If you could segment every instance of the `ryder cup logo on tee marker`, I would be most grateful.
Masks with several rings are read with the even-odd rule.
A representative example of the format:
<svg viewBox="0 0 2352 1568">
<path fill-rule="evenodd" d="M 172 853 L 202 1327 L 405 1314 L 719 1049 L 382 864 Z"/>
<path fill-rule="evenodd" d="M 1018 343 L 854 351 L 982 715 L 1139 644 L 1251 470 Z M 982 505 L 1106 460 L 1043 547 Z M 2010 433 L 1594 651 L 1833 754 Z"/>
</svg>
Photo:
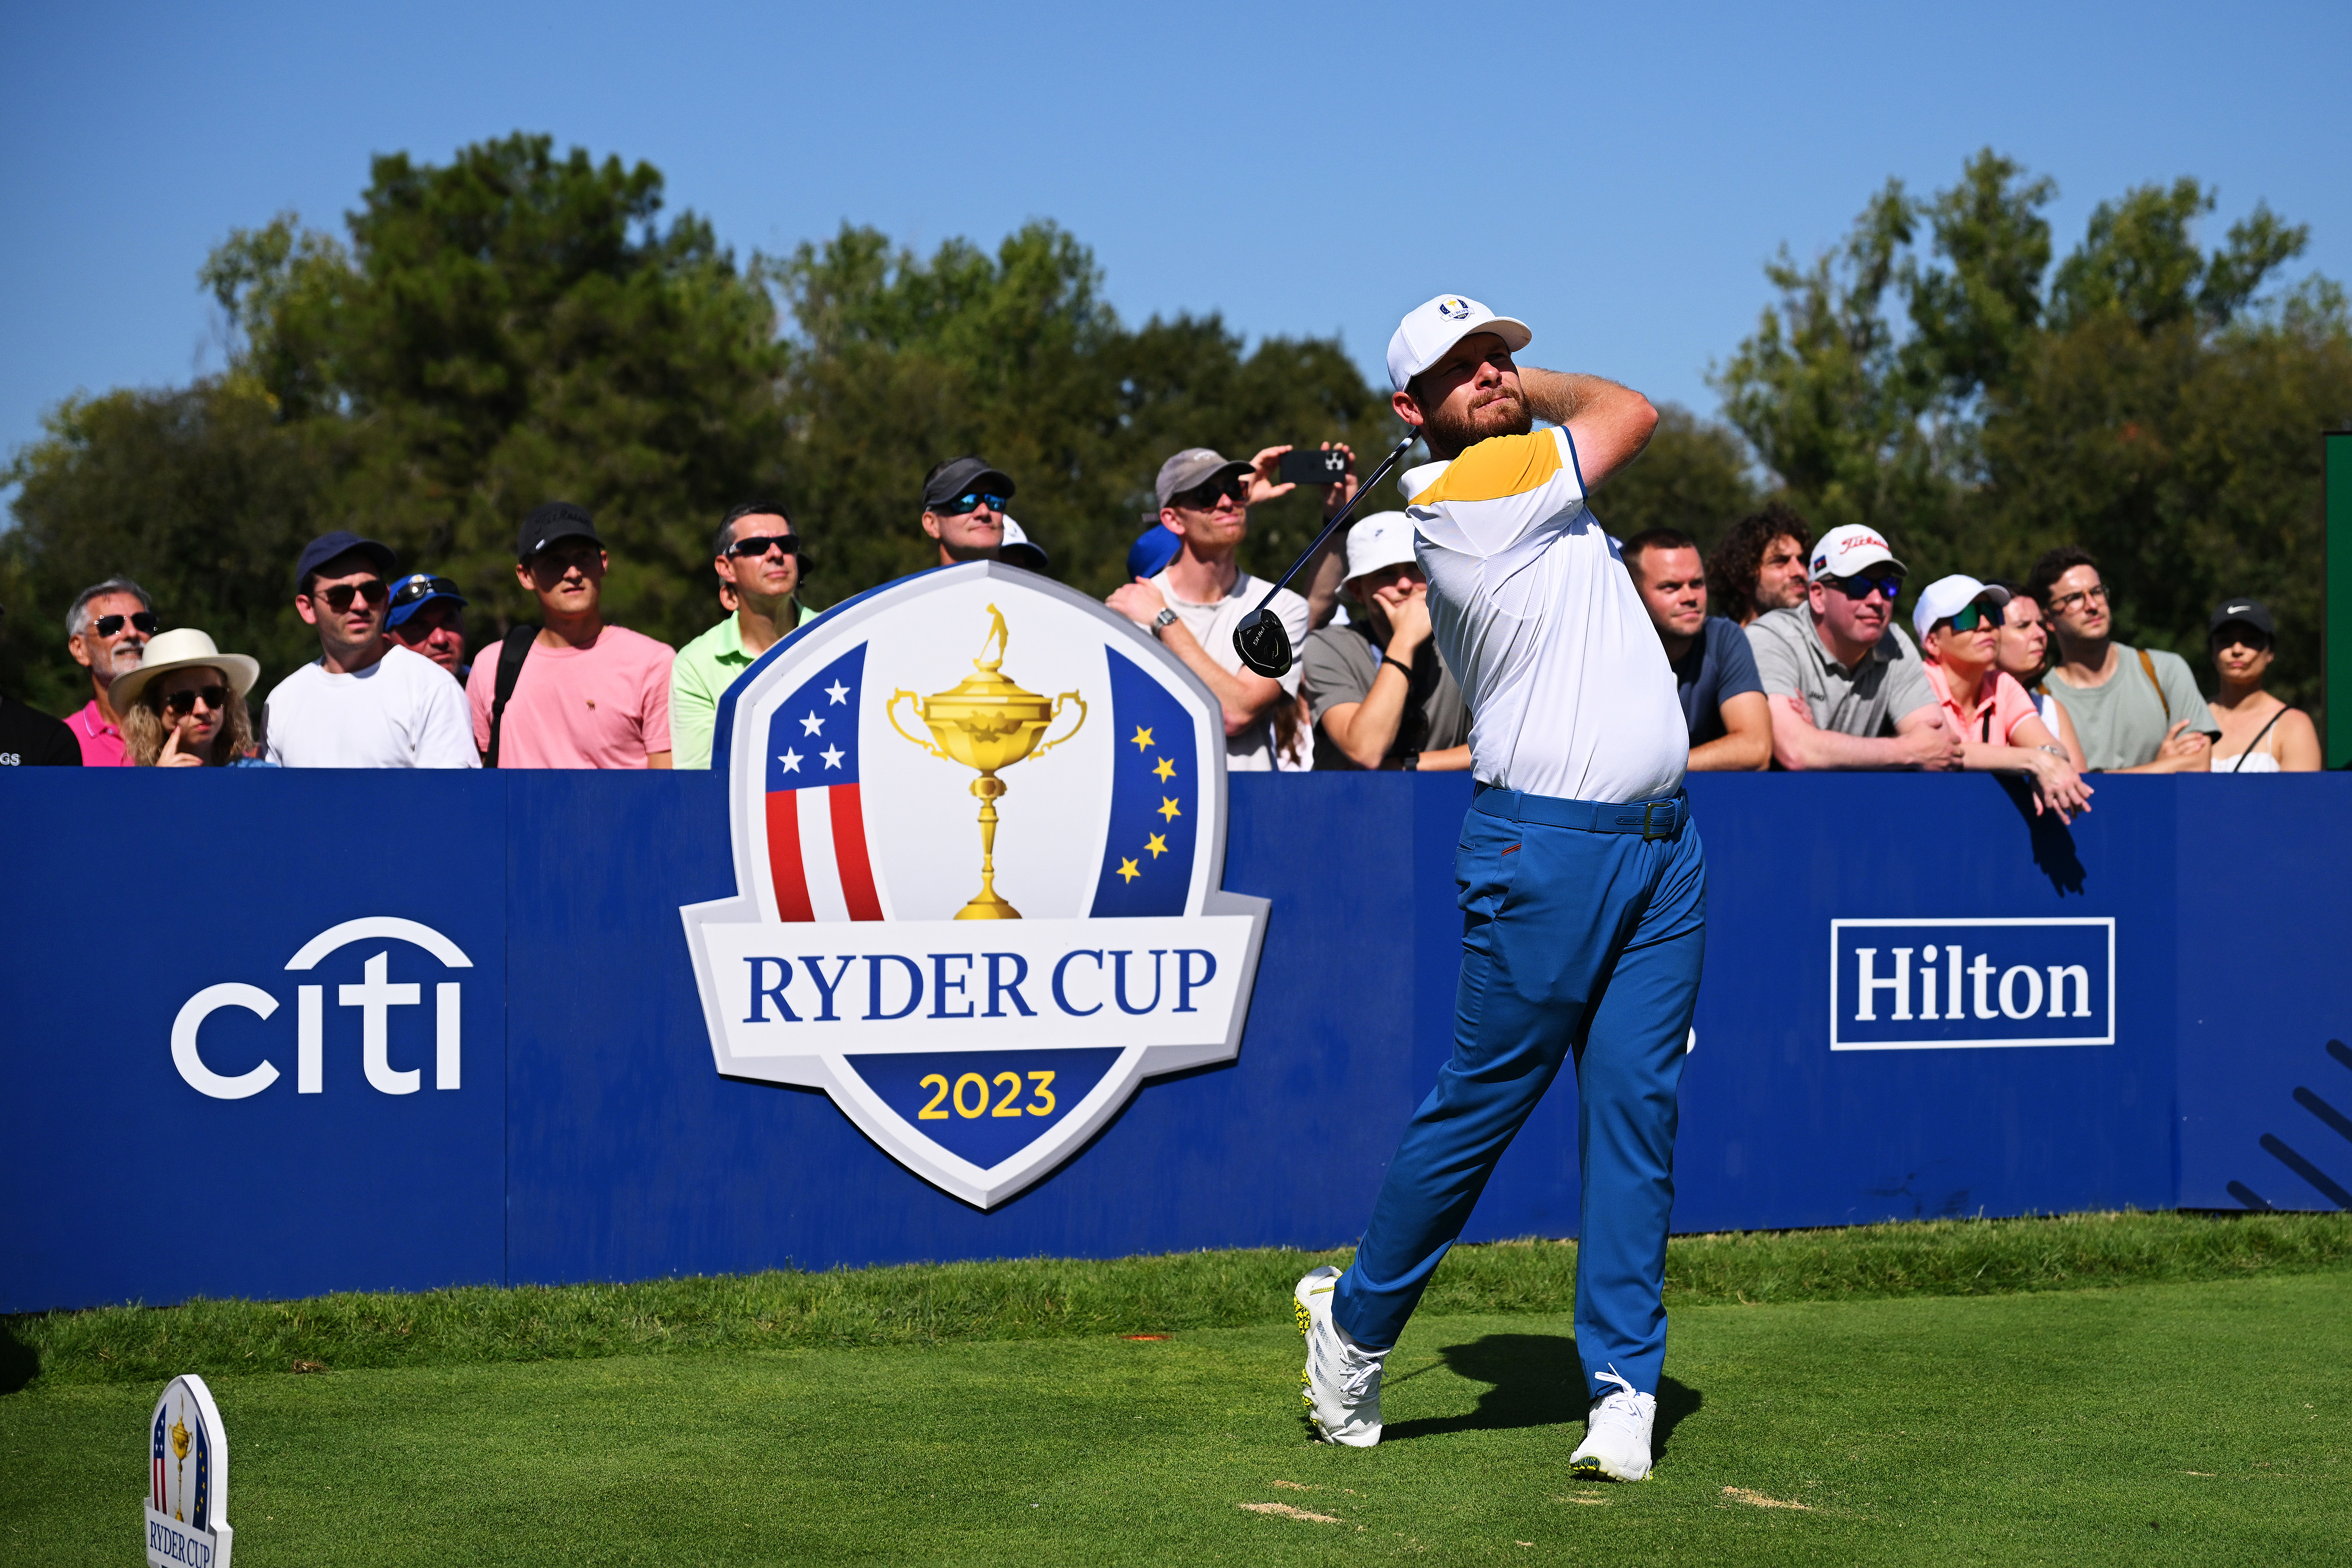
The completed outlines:
<svg viewBox="0 0 2352 1568">
<path fill-rule="evenodd" d="M 820 1088 L 883 1150 L 944 1191 L 985 1208 L 1041 1180 L 1114 1115 L 1146 1078 L 1234 1057 L 1254 978 L 1268 901 L 1222 891 L 1225 750 L 1221 709 L 1204 687 L 1155 641 L 1101 605 L 1035 575 L 978 562 L 907 578 L 849 601 L 761 658 L 723 698 L 713 761 L 728 771 L 737 894 L 681 910 L 718 1070 L 722 1076 Z"/>
</svg>

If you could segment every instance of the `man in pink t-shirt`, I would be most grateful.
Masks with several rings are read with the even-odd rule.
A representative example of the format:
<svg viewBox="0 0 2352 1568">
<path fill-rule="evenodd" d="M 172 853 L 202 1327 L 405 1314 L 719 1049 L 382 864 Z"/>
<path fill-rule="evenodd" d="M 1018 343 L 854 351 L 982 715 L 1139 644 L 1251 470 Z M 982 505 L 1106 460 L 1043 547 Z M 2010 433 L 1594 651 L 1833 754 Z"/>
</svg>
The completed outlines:
<svg viewBox="0 0 2352 1568">
<path fill-rule="evenodd" d="M 68 613 L 68 651 L 90 674 L 92 700 L 66 721 L 77 740 L 84 766 L 130 766 L 120 721 L 108 695 L 112 679 L 139 667 L 147 640 L 158 631 L 158 620 L 147 592 L 126 577 L 115 576 L 81 592 Z"/>
<path fill-rule="evenodd" d="M 2047 806 L 2063 822 L 2085 809 L 2093 790 L 2077 773 L 2065 749 L 2041 719 L 2037 706 L 2015 678 L 1996 666 L 1997 632 L 2010 596 L 2008 590 L 1958 574 L 1937 580 L 1922 590 L 1915 606 L 1914 623 L 1924 661 L 1923 671 L 1949 726 L 1963 738 L 1962 766 L 1969 770 L 2023 773 L 2031 779 L 2037 815 Z"/>
<path fill-rule="evenodd" d="M 589 513 L 570 502 L 551 502 L 536 509 L 522 525 L 518 542 L 517 580 L 536 594 L 544 623 L 530 642 L 513 691 L 498 717 L 496 765 L 503 767 L 590 768 L 668 768 L 671 764 L 668 700 L 673 650 L 660 642 L 603 621 L 600 586 L 610 563 Z M 467 687 L 477 745 L 489 760 L 500 649 L 484 648 L 472 667 Z"/>
</svg>

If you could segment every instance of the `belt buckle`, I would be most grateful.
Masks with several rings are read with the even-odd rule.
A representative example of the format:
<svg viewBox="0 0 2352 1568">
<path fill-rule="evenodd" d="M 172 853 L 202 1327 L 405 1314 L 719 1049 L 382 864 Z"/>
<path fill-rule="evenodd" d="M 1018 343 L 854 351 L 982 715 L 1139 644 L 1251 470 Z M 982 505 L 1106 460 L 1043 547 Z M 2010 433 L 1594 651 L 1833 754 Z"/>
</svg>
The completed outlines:
<svg viewBox="0 0 2352 1568">
<path fill-rule="evenodd" d="M 1675 818 L 1676 803 L 1673 801 L 1644 803 L 1642 833 L 1643 842 L 1662 840 L 1672 837 Z M 1665 822 L 1662 830 L 1653 832 L 1654 815 L 1662 807 L 1666 811 Z"/>
</svg>

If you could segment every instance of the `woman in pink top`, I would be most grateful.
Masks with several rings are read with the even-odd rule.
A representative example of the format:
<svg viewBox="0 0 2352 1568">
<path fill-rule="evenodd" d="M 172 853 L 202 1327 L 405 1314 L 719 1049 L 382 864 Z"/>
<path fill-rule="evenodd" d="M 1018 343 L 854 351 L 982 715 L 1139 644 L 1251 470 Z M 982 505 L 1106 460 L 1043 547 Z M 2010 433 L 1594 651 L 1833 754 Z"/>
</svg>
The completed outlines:
<svg viewBox="0 0 2352 1568">
<path fill-rule="evenodd" d="M 1921 592 L 1913 615 L 1928 681 L 1939 699 L 1946 719 L 1963 737 L 1963 766 L 1971 770 L 2023 773 L 2032 784 L 2037 814 L 2046 807 L 2064 822 L 2087 807 L 2092 792 L 2022 687 L 1996 663 L 1999 628 L 2011 595 L 1962 574 L 1938 579 Z"/>
</svg>

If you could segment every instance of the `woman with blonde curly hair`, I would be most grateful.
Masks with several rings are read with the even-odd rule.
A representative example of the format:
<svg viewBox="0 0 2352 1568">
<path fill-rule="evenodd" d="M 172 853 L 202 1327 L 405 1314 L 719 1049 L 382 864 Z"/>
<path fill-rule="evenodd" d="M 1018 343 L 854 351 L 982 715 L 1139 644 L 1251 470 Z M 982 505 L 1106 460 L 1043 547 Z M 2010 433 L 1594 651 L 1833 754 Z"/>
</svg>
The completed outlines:
<svg viewBox="0 0 2352 1568">
<path fill-rule="evenodd" d="M 258 662 L 249 656 L 220 653 L 207 633 L 183 627 L 154 637 L 140 667 L 117 678 L 109 688 L 109 700 L 122 718 L 126 754 L 134 766 L 272 766 L 254 756 L 254 736 L 245 697 L 258 678 Z"/>
</svg>

